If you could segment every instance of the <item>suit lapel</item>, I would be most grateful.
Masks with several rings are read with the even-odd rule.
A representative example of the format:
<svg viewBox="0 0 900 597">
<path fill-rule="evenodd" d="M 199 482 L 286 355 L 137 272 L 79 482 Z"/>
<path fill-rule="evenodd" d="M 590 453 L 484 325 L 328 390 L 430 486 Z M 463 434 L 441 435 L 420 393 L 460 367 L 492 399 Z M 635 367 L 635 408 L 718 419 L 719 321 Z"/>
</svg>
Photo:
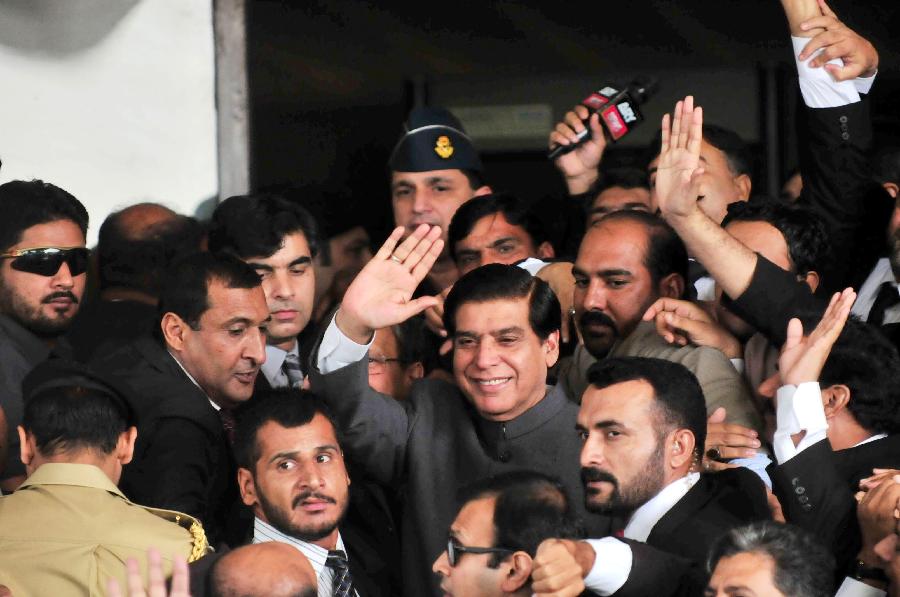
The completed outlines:
<svg viewBox="0 0 900 597">
<path fill-rule="evenodd" d="M 678 531 L 679 527 L 690 522 L 695 515 L 706 506 L 712 497 L 709 479 L 702 474 L 696 484 L 656 523 L 647 539 L 647 544 L 655 546 L 661 546 L 666 544 L 669 538 L 679 536 Z"/>
</svg>

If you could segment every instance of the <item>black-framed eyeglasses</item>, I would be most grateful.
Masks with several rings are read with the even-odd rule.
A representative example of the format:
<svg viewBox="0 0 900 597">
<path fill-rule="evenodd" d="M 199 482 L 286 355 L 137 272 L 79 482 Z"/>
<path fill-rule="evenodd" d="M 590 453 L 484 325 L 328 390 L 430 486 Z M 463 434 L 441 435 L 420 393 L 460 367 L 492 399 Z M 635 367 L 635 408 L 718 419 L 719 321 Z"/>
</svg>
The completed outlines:
<svg viewBox="0 0 900 597">
<path fill-rule="evenodd" d="M 11 259 L 11 267 L 16 270 L 48 277 L 53 276 L 58 272 L 64 262 L 68 265 L 71 275 L 76 276 L 87 271 L 90 252 L 86 247 L 35 247 L 20 249 L 6 253 L 0 255 L 0 259 Z"/>
<path fill-rule="evenodd" d="M 478 547 L 464 546 L 458 543 L 453 537 L 449 537 L 447 547 L 448 561 L 451 567 L 455 567 L 461 554 L 467 553 L 478 554 L 512 554 L 516 551 L 506 548 L 490 547 Z"/>
<path fill-rule="evenodd" d="M 385 367 L 387 363 L 394 362 L 402 363 L 403 361 L 399 358 L 388 357 L 380 356 L 368 356 L 368 364 L 369 368 L 374 369 L 380 369 Z"/>
</svg>

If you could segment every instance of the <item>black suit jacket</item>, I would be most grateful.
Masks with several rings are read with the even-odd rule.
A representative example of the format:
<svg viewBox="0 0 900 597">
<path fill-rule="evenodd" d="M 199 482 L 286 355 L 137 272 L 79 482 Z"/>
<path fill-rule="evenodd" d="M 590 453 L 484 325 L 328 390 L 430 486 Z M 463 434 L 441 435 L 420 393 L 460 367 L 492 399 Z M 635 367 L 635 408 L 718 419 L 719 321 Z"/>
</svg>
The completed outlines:
<svg viewBox="0 0 900 597">
<path fill-rule="evenodd" d="M 351 530 L 342 528 L 341 534 L 348 553 L 348 560 L 354 588 L 360 597 L 392 597 L 399 594 L 398 587 L 393 587 L 387 565 L 380 555 L 379 546 L 374 545 Z M 215 552 L 190 564 L 190 581 L 192 597 L 204 597 L 212 594 L 210 574 L 216 561 L 231 550 L 224 546 Z M 252 528 L 246 544 L 252 542 Z"/>
<path fill-rule="evenodd" d="M 759 477 L 744 467 L 708 474 L 703 474 L 695 485 L 656 524 L 647 539 L 646 544 L 625 540 L 632 548 L 633 560 L 632 569 L 627 582 L 615 595 L 619 597 L 649 595 L 701 595 L 706 582 L 705 564 L 710 549 L 718 538 L 731 529 L 752 522 L 771 519 L 765 487 Z"/>
<path fill-rule="evenodd" d="M 231 513 L 238 501 L 235 464 L 219 415 L 203 391 L 189 379 L 180 366 L 162 345 L 154 339 L 142 338 L 109 354 L 98 356 L 93 365 L 119 377 L 133 390 L 128 399 L 138 416 L 138 435 L 133 461 L 124 468 L 120 488 L 131 500 L 143 505 L 180 511 L 193 515 L 201 520 L 211 544 L 216 545 L 223 535 Z"/>
<path fill-rule="evenodd" d="M 834 452 L 827 439 L 807 448 L 783 464 L 770 467 L 769 471 L 773 482 L 773 490 L 780 502 L 787 521 L 811 531 L 831 548 L 836 560 L 838 578 L 843 578 L 855 560 L 861 545 L 854 495 L 861 479 L 870 476 L 873 468 L 900 468 L 900 436 L 891 436 L 856 447 Z"/>
</svg>

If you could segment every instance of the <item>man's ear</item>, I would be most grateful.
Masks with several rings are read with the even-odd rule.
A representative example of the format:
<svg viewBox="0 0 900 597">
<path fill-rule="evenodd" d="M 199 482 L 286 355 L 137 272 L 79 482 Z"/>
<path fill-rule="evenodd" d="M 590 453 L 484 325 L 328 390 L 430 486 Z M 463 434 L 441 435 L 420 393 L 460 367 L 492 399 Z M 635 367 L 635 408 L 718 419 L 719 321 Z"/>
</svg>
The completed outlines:
<svg viewBox="0 0 900 597">
<path fill-rule="evenodd" d="M 821 392 L 826 419 L 831 419 L 845 409 L 850 399 L 851 395 L 850 389 L 846 385 L 836 384 L 822 390 Z"/>
<path fill-rule="evenodd" d="M 544 352 L 546 366 L 549 368 L 555 365 L 559 357 L 560 345 L 560 333 L 558 329 L 549 334 L 542 344 L 542 348 Z"/>
<path fill-rule="evenodd" d="M 243 503 L 251 508 L 259 502 L 256 492 L 255 483 L 252 472 L 245 468 L 240 467 L 237 471 L 237 480 Z"/>
<path fill-rule="evenodd" d="M 410 381 L 424 378 L 424 367 L 422 361 L 416 361 L 406 367 L 405 374 Z"/>
<path fill-rule="evenodd" d="M 137 435 L 137 428 L 134 426 L 130 426 L 127 430 L 121 433 L 118 439 L 116 449 L 116 455 L 121 465 L 125 465 L 132 461 Z"/>
<path fill-rule="evenodd" d="M 809 271 L 804 275 L 800 276 L 801 281 L 808 285 L 808 286 L 813 293 L 816 291 L 820 282 L 820 278 L 818 273 L 814 271 Z"/>
<path fill-rule="evenodd" d="M 160 323 L 162 335 L 167 345 L 174 350 L 179 352 L 183 351 L 185 342 L 185 337 L 190 328 L 184 320 L 176 314 L 171 312 L 164 314 Z"/>
<path fill-rule="evenodd" d="M 658 292 L 660 297 L 678 299 L 682 298 L 685 290 L 685 279 L 679 274 L 675 273 L 671 273 L 660 280 L 658 287 Z"/>
<path fill-rule="evenodd" d="M 687 429 L 678 429 L 670 434 L 669 439 L 668 453 L 666 456 L 667 461 L 672 469 L 676 469 L 681 467 L 686 463 L 692 463 L 694 459 L 695 453 L 696 441 L 693 432 Z"/>
<path fill-rule="evenodd" d="M 511 594 L 518 591 L 529 581 L 533 568 L 532 558 L 525 551 L 517 551 L 511 557 L 509 561 L 509 570 L 501 584 L 501 590 L 505 593 Z"/>
<path fill-rule="evenodd" d="M 536 250 L 537 256 L 541 259 L 551 259 L 555 258 L 555 251 L 551 243 L 545 241 L 538 246 Z"/>
<path fill-rule="evenodd" d="M 740 174 L 734 177 L 733 181 L 738 193 L 739 200 L 745 201 L 749 200 L 752 187 L 752 181 L 749 175 L 745 174 Z"/>
<path fill-rule="evenodd" d="M 476 197 L 491 194 L 494 192 L 489 185 L 483 185 L 474 191 L 473 197 Z"/>
<path fill-rule="evenodd" d="M 898 193 L 900 193 L 900 187 L 897 183 L 893 182 L 886 182 L 881 184 L 885 190 L 886 190 L 891 197 L 896 198 L 898 197 Z"/>
<path fill-rule="evenodd" d="M 20 447 L 20 460 L 26 467 L 31 463 L 35 455 L 35 450 L 36 450 L 33 440 L 33 436 L 29 436 L 21 425 L 17 425 L 17 432 L 19 437 Z"/>
</svg>

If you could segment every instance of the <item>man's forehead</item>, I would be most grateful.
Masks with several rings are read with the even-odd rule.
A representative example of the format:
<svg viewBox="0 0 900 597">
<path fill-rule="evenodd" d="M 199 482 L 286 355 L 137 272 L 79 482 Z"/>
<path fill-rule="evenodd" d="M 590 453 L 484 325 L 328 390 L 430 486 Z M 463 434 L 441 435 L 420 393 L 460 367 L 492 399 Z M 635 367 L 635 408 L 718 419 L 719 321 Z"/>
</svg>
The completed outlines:
<svg viewBox="0 0 900 597">
<path fill-rule="evenodd" d="M 579 422 L 585 422 L 589 425 L 601 420 L 613 419 L 626 423 L 646 417 L 655 402 L 653 387 L 646 380 L 629 380 L 601 388 L 591 385 L 585 390 L 582 401 L 582 407 L 579 413 Z"/>
<path fill-rule="evenodd" d="M 415 185 L 417 183 L 442 180 L 449 181 L 468 180 L 460 169 L 446 169 L 444 170 L 437 170 L 417 172 L 392 171 L 392 185 L 407 184 Z"/>
<path fill-rule="evenodd" d="M 589 273 L 602 263 L 604 267 L 616 267 L 628 265 L 639 264 L 643 267 L 644 259 L 649 242 L 649 235 L 645 226 L 639 222 L 627 220 L 612 220 L 604 219 L 596 223 L 588 230 L 583 239 L 575 265 Z"/>
<path fill-rule="evenodd" d="M 310 421 L 304 424 L 286 427 L 274 420 L 268 420 L 257 431 L 257 439 L 263 455 L 283 452 L 306 451 L 316 450 L 325 447 L 338 447 L 338 442 L 334 428 L 330 422 L 321 413 L 316 413 Z"/>
<path fill-rule="evenodd" d="M 213 279 L 208 283 L 207 290 L 208 309 L 202 315 L 209 316 L 214 319 L 223 321 L 238 318 L 243 318 L 258 323 L 263 322 L 269 315 L 264 292 L 261 285 L 250 288 L 230 288 L 219 279 Z"/>
<path fill-rule="evenodd" d="M 284 235 L 277 249 L 273 254 L 266 256 L 254 256 L 243 260 L 250 263 L 256 263 L 271 264 L 285 262 L 290 262 L 302 257 L 310 257 L 311 253 L 306 235 L 302 231 L 298 230 Z"/>
<path fill-rule="evenodd" d="M 496 502 L 496 496 L 491 495 L 477 498 L 466 503 L 460 510 L 450 529 L 452 534 L 462 541 L 473 543 L 479 540 L 491 542 L 493 538 L 493 519 Z M 477 546 L 488 546 L 488 542 Z"/>
<path fill-rule="evenodd" d="M 34 225 L 23 230 L 18 241 L 9 247 L 9 250 L 37 247 L 81 247 L 85 246 L 85 237 L 80 228 L 73 220 L 61 219 Z"/>
<path fill-rule="evenodd" d="M 512 328 L 525 328 L 530 329 L 529 320 L 529 297 L 512 297 L 510 298 L 502 298 L 486 301 L 468 301 L 461 303 L 456 313 L 456 322 L 457 333 L 471 333 L 484 334 L 495 333 Z"/>
<path fill-rule="evenodd" d="M 505 216 L 502 212 L 496 212 L 483 216 L 477 220 L 468 235 L 458 242 L 463 243 L 472 242 L 477 240 L 481 243 L 489 243 L 499 238 L 512 236 L 519 237 L 528 237 L 528 233 L 521 225 L 509 223 Z"/>
</svg>

